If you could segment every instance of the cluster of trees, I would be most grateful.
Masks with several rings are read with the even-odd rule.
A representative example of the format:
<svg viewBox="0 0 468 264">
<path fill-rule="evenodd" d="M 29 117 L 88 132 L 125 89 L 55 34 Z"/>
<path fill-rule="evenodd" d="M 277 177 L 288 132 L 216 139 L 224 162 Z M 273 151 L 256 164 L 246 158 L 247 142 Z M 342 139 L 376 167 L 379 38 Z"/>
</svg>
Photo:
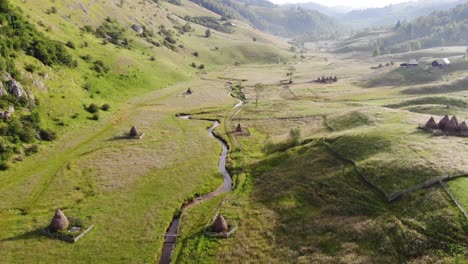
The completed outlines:
<svg viewBox="0 0 468 264">
<path fill-rule="evenodd" d="M 468 4 L 464 4 L 450 10 L 435 12 L 430 15 L 420 17 L 410 22 L 406 21 L 399 21 L 394 28 L 394 35 L 378 41 L 376 48 L 379 53 L 390 53 L 403 52 L 438 46 L 451 45 L 466 45 L 468 42 Z"/>
<path fill-rule="evenodd" d="M 0 36 L 8 36 L 0 39 L 0 72 L 9 72 L 15 78 L 19 78 L 19 72 L 15 66 L 14 60 L 17 52 L 21 51 L 36 58 L 46 65 L 50 66 L 55 65 L 64 65 L 72 67 L 78 64 L 67 51 L 65 47 L 62 43 L 48 39 L 31 24 L 24 19 L 18 11 L 12 9 L 7 0 L 0 0 Z"/>
<path fill-rule="evenodd" d="M 56 139 L 56 134 L 53 130 L 40 128 L 40 115 L 35 111 L 32 112 L 24 115 L 16 115 L 4 122 L 0 122 L 0 170 L 4 170 L 8 168 L 8 162 L 12 157 L 14 155 L 30 155 L 38 151 L 37 145 L 31 145 L 39 140 L 46 141 L 52 141 Z"/>
<path fill-rule="evenodd" d="M 129 41 L 127 37 L 126 39 L 125 32 L 126 34 L 126 29 L 119 24 L 116 20 L 108 17 L 105 20 L 94 32 L 96 36 L 102 38 L 106 41 L 108 41 L 115 45 L 121 46 L 124 47 L 129 47 Z"/>
<path fill-rule="evenodd" d="M 232 28 L 225 26 L 218 21 L 215 17 L 206 16 L 194 17 L 186 16 L 184 19 L 189 22 L 195 23 L 211 29 L 218 30 L 216 31 L 227 33 L 231 33 L 233 32 Z"/>
</svg>

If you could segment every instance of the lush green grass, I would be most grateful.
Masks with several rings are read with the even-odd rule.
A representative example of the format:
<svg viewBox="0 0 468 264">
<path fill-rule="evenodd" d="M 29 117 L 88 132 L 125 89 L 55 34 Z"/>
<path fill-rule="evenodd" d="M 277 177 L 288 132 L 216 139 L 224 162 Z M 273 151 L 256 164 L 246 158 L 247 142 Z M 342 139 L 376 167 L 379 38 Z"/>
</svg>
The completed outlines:
<svg viewBox="0 0 468 264">
<path fill-rule="evenodd" d="M 425 69 L 421 67 L 416 68 L 397 68 L 391 71 L 372 77 L 364 83 L 364 87 L 392 86 L 400 86 L 409 85 L 430 83 L 436 81 L 441 80 L 444 73 L 438 69 Z"/>
<path fill-rule="evenodd" d="M 449 182 L 449 185 L 453 193 L 462 204 L 465 208 L 468 208 L 468 194 L 466 190 L 468 189 L 468 178 L 462 178 Z"/>
</svg>

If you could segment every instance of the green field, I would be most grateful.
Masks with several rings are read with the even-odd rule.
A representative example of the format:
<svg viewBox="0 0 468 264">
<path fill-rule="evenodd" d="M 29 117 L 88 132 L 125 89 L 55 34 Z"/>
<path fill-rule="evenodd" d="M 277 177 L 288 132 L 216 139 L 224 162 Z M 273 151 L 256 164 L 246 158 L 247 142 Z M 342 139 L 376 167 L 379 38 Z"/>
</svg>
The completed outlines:
<svg viewBox="0 0 468 264">
<path fill-rule="evenodd" d="M 456 197 L 461 203 L 465 208 L 468 208 L 468 196 L 466 191 L 468 187 L 468 181 L 466 178 L 462 178 L 457 180 L 452 181 L 449 185 L 452 191 Z"/>
<path fill-rule="evenodd" d="M 25 73 L 21 82 L 40 102 L 38 109 L 42 126 L 57 131 L 58 139 L 52 142 L 34 141 L 40 152 L 28 157 L 20 151 L 8 162 L 8 170 L 0 171 L 0 263 L 153 263 L 159 261 L 165 231 L 183 203 L 218 188 L 223 180 L 217 169 L 220 145 L 206 133 L 212 122 L 177 118 L 178 113 L 190 114 L 194 117 L 222 121 L 215 132 L 229 143 L 228 168 L 233 177 L 234 190 L 189 208 L 183 214 L 172 263 L 467 263 L 466 241 L 468 222 L 439 184 L 413 191 L 390 203 L 380 191 L 391 194 L 444 175 L 468 175 L 468 139 L 463 137 L 436 137 L 416 128 L 433 116 L 438 120 L 444 115 L 457 115 L 459 122 L 468 118 L 465 60 L 454 61 L 454 67 L 444 71 L 388 67 L 377 72 L 370 68 L 384 59 L 346 52 L 346 47 L 359 52 L 373 35 L 365 35 L 356 42 L 345 44 L 312 43 L 301 54 L 292 52 L 285 40 L 263 33 L 240 21 L 232 34 L 213 31 L 209 38 L 205 37 L 206 28 L 191 23 L 192 31 L 181 33 L 176 30 L 186 23 L 181 17 L 195 15 L 219 16 L 189 1 L 183 0 L 183 6 L 147 1 L 118 3 L 85 1 L 43 1 L 14 2 L 37 28 L 49 38 L 63 42 L 72 41 L 77 47 L 68 51 L 79 62 L 77 68 L 49 67 L 23 53 L 16 57 L 17 68 L 24 70 L 29 63 L 37 66 L 37 71 Z M 67 216 L 79 217 L 94 225 L 95 229 L 74 245 L 40 235 L 40 230 L 48 225 L 56 208 L 61 208 Z M 108 16 L 116 19 L 123 28 L 130 47 L 115 45 L 80 30 L 85 24 L 97 28 Z M 222 239 L 205 237 L 202 230 L 218 210 L 240 228 L 232 238 Z M 136 22 L 155 32 L 153 40 L 162 43 L 166 40 L 161 26 L 174 31 L 175 48 L 153 45 L 131 30 Z M 467 178 L 447 182 L 458 199 L 468 208 Z M 133 126 L 146 135 L 141 139 L 114 139 L 115 135 L 129 130 Z M 110 111 L 100 110 L 96 121 L 85 109 L 90 103 L 111 105 Z M 99 74 L 91 68 L 97 59 L 109 67 L 109 73 Z M 246 99 L 244 105 L 233 109 L 237 101 L 228 94 L 230 85 L 239 86 L 232 95 Z M 338 76 L 338 82 L 323 84 L 311 82 L 322 76 Z M 438 57 L 441 50 L 422 50 L 427 57 Z M 392 59 L 404 59 L 411 54 L 396 54 Z M 449 48 L 449 52 L 459 55 L 461 48 Z M 246 133 L 234 133 L 239 123 Z M 39 80 L 47 86 L 42 90 L 37 86 Z M 58 12 L 44 12 L 53 5 Z M 293 84 L 282 84 L 289 79 L 291 72 Z M 194 94 L 184 94 L 189 87 Z"/>
</svg>

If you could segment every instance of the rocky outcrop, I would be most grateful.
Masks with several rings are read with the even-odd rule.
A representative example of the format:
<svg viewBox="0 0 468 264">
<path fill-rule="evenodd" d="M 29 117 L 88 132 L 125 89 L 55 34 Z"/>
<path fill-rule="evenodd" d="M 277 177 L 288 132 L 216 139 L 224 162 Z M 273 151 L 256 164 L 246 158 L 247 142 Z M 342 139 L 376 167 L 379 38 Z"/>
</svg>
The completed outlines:
<svg viewBox="0 0 468 264">
<path fill-rule="evenodd" d="M 139 34 L 145 33 L 144 32 L 144 30 L 142 26 L 135 24 L 131 26 L 132 29 Z"/>
<path fill-rule="evenodd" d="M 0 82 L 0 97 L 6 96 L 7 95 L 7 91 L 5 90 L 2 82 Z"/>
<path fill-rule="evenodd" d="M 21 84 L 14 79 L 11 79 L 6 82 L 7 90 L 7 92 L 12 95 L 18 99 L 23 98 L 21 97 L 27 98 L 28 96 L 26 92 L 23 88 Z"/>
</svg>

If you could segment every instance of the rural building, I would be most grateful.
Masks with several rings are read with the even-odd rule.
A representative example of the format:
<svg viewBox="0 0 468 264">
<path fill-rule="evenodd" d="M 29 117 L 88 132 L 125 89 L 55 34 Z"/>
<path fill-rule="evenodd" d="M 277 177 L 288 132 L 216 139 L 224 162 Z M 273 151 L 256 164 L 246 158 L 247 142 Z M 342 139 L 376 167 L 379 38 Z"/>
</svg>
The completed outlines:
<svg viewBox="0 0 468 264">
<path fill-rule="evenodd" d="M 236 27 L 236 24 L 232 22 L 227 22 L 223 24 L 224 26 L 231 27 Z"/>
<path fill-rule="evenodd" d="M 443 59 L 434 60 L 432 63 L 432 67 L 441 68 L 443 68 L 449 65 L 450 63 L 450 62 L 447 58 L 443 58 Z"/>
<path fill-rule="evenodd" d="M 410 68 L 414 67 L 418 67 L 419 65 L 418 61 L 416 59 L 412 59 L 407 62 L 400 64 L 400 67 Z"/>
</svg>

